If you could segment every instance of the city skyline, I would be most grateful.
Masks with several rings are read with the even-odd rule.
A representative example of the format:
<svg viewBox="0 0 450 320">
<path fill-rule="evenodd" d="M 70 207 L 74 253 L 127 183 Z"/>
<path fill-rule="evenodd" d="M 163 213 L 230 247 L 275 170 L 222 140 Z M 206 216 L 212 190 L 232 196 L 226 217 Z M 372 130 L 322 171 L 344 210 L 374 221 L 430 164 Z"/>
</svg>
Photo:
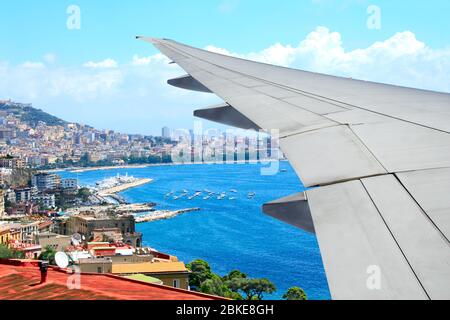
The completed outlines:
<svg viewBox="0 0 450 320">
<path fill-rule="evenodd" d="M 407 5 L 385 1 L 300 1 L 273 2 L 235 1 L 230 0 L 199 3 L 173 1 L 155 4 L 136 1 L 136 5 L 124 7 L 117 3 L 98 2 L 94 4 L 86 1 L 51 3 L 36 3 L 29 1 L 3 2 L 0 6 L 2 12 L 9 12 L 1 22 L 0 49 L 0 98 L 29 103 L 68 121 L 83 123 L 99 129 L 109 129 L 132 134 L 159 135 L 161 127 L 192 128 L 194 123 L 193 110 L 221 102 L 212 95 L 186 92 L 167 86 L 166 80 L 184 74 L 177 66 L 168 64 L 168 60 L 151 47 L 132 38 L 138 34 L 173 38 L 198 47 L 270 63 L 337 75 L 440 91 L 449 91 L 449 76 L 446 71 L 450 63 L 449 35 L 442 32 L 446 27 L 445 8 L 450 5 L 444 1 L 433 1 L 436 5 L 412 3 Z M 69 5 L 76 5 L 80 11 L 80 29 L 68 29 L 67 22 L 74 14 Z M 380 27 L 369 28 L 368 23 L 374 11 L 369 10 L 373 4 L 380 10 Z M 253 18 L 241 28 L 249 12 L 253 12 Z M 225 127 L 204 121 L 203 127 Z M 187 22 L 181 27 L 174 20 Z M 258 6 L 258 14 L 254 14 L 254 6 Z M 263 32 L 266 37 L 255 37 Z M 107 33 L 115 36 L 104 37 Z"/>
</svg>

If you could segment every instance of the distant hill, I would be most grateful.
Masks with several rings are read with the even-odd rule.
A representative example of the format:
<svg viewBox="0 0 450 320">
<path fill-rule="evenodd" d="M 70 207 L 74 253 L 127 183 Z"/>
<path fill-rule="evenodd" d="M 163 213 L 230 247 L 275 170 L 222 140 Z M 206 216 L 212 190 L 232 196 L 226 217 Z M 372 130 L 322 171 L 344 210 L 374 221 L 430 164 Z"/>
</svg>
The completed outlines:
<svg viewBox="0 0 450 320">
<path fill-rule="evenodd" d="M 31 104 L 25 104 L 8 101 L 0 101 L 0 110 L 9 114 L 13 114 L 17 117 L 21 119 L 21 121 L 25 122 L 31 126 L 36 126 L 39 121 L 43 122 L 50 126 L 65 125 L 67 122 L 59 118 L 49 114 L 39 109 L 34 108 Z"/>
</svg>

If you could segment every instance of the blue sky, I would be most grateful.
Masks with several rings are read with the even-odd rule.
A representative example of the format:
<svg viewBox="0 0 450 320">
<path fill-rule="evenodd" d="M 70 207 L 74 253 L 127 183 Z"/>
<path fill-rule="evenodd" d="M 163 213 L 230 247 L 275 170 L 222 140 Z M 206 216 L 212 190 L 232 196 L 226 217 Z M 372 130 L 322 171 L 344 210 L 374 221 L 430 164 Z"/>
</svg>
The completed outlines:
<svg viewBox="0 0 450 320">
<path fill-rule="evenodd" d="M 193 124 L 192 110 L 218 101 L 213 96 L 190 93 L 181 93 L 164 85 L 165 77 L 183 73 L 175 67 L 169 67 L 152 46 L 134 39 L 136 34 L 170 38 L 199 47 L 222 51 L 252 59 L 332 74 L 353 76 L 381 82 L 388 82 L 448 92 L 447 84 L 450 62 L 450 24 L 448 16 L 450 1 L 444 0 L 415 1 L 315 0 L 285 0 L 281 1 L 257 0 L 198 0 L 130 1 L 82 0 L 65 1 L 1 0 L 0 8 L 0 99 L 6 98 L 33 103 L 38 107 L 71 121 L 78 121 L 99 127 L 138 133 L 159 133 L 162 126 L 191 128 Z M 80 8 L 81 26 L 80 30 L 69 30 L 66 26 L 68 6 L 73 4 Z M 369 29 L 367 7 L 377 5 L 381 13 L 381 29 Z M 365 59 L 361 61 L 359 50 L 363 50 Z"/>
</svg>

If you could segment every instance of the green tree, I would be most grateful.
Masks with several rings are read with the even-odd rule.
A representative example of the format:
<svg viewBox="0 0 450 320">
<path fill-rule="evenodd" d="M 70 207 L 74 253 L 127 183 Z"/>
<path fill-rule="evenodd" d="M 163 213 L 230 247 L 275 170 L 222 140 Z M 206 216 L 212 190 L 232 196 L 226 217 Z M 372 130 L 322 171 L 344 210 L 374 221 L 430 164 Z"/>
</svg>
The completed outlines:
<svg viewBox="0 0 450 320">
<path fill-rule="evenodd" d="M 222 279 L 224 282 L 229 281 L 235 278 L 247 278 L 247 275 L 238 270 L 234 270 L 230 272 L 228 272 L 230 273 L 222 278 Z"/>
<path fill-rule="evenodd" d="M 227 282 L 228 287 L 234 292 L 242 292 L 245 296 L 245 300 L 262 300 L 265 293 L 272 293 L 276 291 L 276 287 L 272 282 L 265 278 L 261 279 L 257 279 L 243 278 L 236 277 Z"/>
<path fill-rule="evenodd" d="M 91 193 L 89 189 L 87 188 L 80 188 L 78 191 L 78 197 L 80 197 L 83 201 L 84 202 L 88 201 L 88 200 L 91 195 Z"/>
<path fill-rule="evenodd" d="M 21 259 L 25 258 L 25 254 L 21 251 L 16 251 L 9 248 L 5 245 L 0 245 L 0 259 Z"/>
<path fill-rule="evenodd" d="M 52 265 L 56 265 L 55 256 L 57 252 L 56 251 L 53 247 L 49 246 L 46 246 L 44 251 L 39 255 L 38 259 L 41 260 L 49 261 L 49 264 Z"/>
<path fill-rule="evenodd" d="M 292 287 L 288 289 L 288 290 L 283 296 L 282 298 L 286 300 L 307 300 L 307 296 L 304 290 L 298 287 Z"/>
<path fill-rule="evenodd" d="M 208 279 L 212 279 L 214 275 L 211 271 L 211 269 L 209 265 L 206 261 L 199 259 L 198 259 L 191 262 L 186 265 L 187 269 L 191 271 L 191 273 L 189 277 L 189 285 L 195 289 L 200 289 L 202 283 Z"/>
<path fill-rule="evenodd" d="M 213 278 L 205 280 L 201 285 L 199 290 L 203 293 L 220 296 L 236 300 L 243 300 L 243 298 L 239 293 L 231 291 L 231 290 L 218 275 L 214 275 Z"/>
</svg>

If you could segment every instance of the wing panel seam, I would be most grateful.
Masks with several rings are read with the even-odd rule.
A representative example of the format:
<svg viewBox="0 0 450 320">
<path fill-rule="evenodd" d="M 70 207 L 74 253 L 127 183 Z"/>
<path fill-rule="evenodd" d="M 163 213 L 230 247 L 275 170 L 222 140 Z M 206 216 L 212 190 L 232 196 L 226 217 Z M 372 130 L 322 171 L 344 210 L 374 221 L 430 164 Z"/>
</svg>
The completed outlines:
<svg viewBox="0 0 450 320">
<path fill-rule="evenodd" d="M 413 273 L 419 284 L 429 300 L 431 300 L 431 298 L 427 292 L 421 281 L 415 271 L 408 259 L 406 255 L 403 251 L 401 247 L 390 228 L 389 227 L 381 212 L 379 208 L 374 201 L 367 188 L 362 180 L 359 181 L 362 185 L 369 198 L 377 211 L 388 231 L 392 237 L 404 258 Z"/>
</svg>

